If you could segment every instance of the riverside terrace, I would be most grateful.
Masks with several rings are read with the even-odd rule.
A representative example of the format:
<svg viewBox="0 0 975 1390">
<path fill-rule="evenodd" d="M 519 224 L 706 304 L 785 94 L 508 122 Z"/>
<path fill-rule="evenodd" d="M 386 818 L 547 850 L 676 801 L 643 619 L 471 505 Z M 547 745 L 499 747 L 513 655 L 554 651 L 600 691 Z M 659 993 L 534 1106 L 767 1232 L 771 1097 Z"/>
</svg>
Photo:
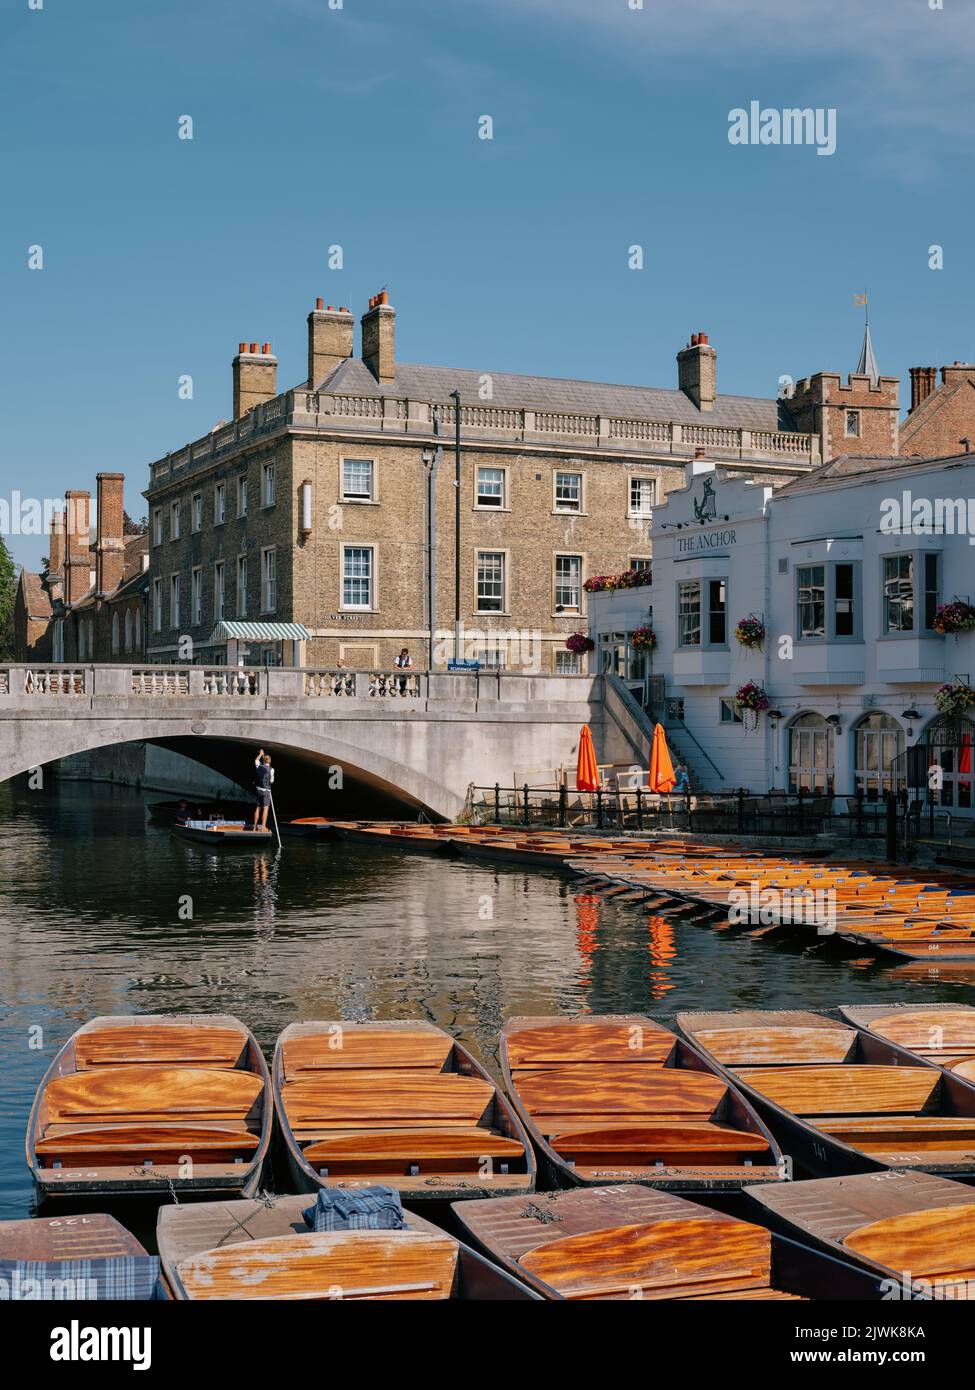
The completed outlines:
<svg viewBox="0 0 975 1390">
<path fill-rule="evenodd" d="M 410 809 L 452 819 L 464 809 L 470 783 L 518 782 L 522 776 L 575 763 L 581 726 L 590 725 L 601 762 L 644 765 L 649 754 L 647 730 L 637 722 L 613 683 L 600 676 L 527 676 L 513 673 L 371 672 L 330 669 L 65 664 L 45 667 L 0 666 L 0 781 L 75 753 L 133 741 L 165 743 L 216 769 L 241 768 L 243 748 L 263 747 L 313 770 L 341 767 L 350 780 L 390 795 Z"/>
</svg>

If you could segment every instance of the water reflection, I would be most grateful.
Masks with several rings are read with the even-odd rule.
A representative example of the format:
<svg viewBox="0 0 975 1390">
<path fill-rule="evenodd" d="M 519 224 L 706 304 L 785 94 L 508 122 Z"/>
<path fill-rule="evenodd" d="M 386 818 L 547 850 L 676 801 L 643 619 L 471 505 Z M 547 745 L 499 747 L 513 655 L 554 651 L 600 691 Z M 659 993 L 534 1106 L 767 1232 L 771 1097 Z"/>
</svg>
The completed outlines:
<svg viewBox="0 0 975 1390">
<path fill-rule="evenodd" d="M 0 1052 L 5 1082 L 0 1103 L 0 1217 L 24 1215 L 30 1198 L 22 1143 L 31 1100 L 52 1053 L 76 1027 L 96 1014 L 204 1011 L 238 1014 L 268 1050 L 284 1025 L 299 1018 L 426 1018 L 451 1031 L 495 1070 L 498 1032 L 508 1015 L 586 1012 L 649 1012 L 666 1023 L 679 1008 L 830 1007 L 839 1003 L 918 998 L 975 1002 L 975 972 L 858 967 L 770 940 L 680 921 L 631 902 L 605 902 L 554 873 L 314 840 L 286 841 L 283 852 L 214 852 L 147 823 L 141 798 L 106 787 L 71 784 L 44 794 L 0 786 Z"/>
</svg>

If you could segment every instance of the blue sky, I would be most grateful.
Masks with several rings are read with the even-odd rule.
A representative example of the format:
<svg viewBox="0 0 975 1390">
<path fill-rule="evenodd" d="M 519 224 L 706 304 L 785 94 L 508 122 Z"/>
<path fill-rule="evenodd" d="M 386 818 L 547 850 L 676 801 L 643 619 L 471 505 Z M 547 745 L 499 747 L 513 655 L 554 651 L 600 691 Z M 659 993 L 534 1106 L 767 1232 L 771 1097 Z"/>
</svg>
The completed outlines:
<svg viewBox="0 0 975 1390">
<path fill-rule="evenodd" d="M 854 367 L 863 325 L 852 295 L 866 287 L 880 370 L 900 376 L 906 403 L 909 366 L 975 358 L 970 242 L 972 145 L 971 88 L 975 35 L 969 0 L 815 0 L 644 0 L 471 0 L 263 0 L 42 0 L 4 0 L 0 18 L 3 216 L 0 220 L 0 379 L 4 420 L 0 495 L 60 496 L 67 486 L 92 486 L 98 469 L 125 471 L 128 511 L 141 516 L 148 463 L 230 416 L 230 362 L 239 340 L 273 341 L 282 389 L 305 378 L 305 317 L 317 294 L 361 312 L 370 293 L 387 284 L 397 312 L 397 354 L 404 360 L 676 386 L 675 354 L 692 331 L 705 330 L 718 350 L 719 391 L 774 395 L 780 375 Z M 828 158 L 807 147 L 734 147 L 727 142 L 729 111 L 755 100 L 768 107 L 836 107 L 839 148 Z M 7 537 L 16 559 L 35 568 L 46 545 L 32 536 Z M 27 270 L 28 246 L 43 246 L 44 270 Z M 627 249 L 642 244 L 646 268 L 628 270 Z M 929 245 L 944 246 L 944 270 L 928 269 Z M 344 270 L 327 268 L 329 245 L 343 246 Z M 193 375 L 194 400 L 178 399 L 180 375 Z M 193 141 L 176 138 L 180 116 L 193 117 Z M 494 140 L 477 139 L 480 116 L 493 117 Z"/>
</svg>

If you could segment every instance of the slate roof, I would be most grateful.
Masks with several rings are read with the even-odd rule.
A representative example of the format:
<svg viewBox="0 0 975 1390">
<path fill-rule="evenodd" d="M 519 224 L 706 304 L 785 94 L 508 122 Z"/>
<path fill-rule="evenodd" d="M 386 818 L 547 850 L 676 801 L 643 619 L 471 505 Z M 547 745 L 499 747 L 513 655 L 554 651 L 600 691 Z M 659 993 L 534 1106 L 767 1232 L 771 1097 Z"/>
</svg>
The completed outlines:
<svg viewBox="0 0 975 1390">
<path fill-rule="evenodd" d="M 404 363 L 397 362 L 394 381 L 379 383 L 361 359 L 351 357 L 338 364 L 316 388 L 328 392 L 377 397 L 382 396 L 448 403 L 451 391 L 460 389 L 464 403 L 574 414 L 599 414 L 666 422 L 771 431 L 796 431 L 783 403 L 773 399 L 718 394 L 713 410 L 701 412 L 682 391 L 577 380 Z M 488 403 L 479 399 L 482 376 L 490 374 L 494 395 Z"/>
<path fill-rule="evenodd" d="M 975 465 L 975 454 L 966 455 L 962 453 L 935 458 L 920 459 L 912 456 L 870 456 L 846 454 L 837 457 L 788 482 L 776 490 L 777 495 L 809 490 L 851 477 L 860 476 L 898 469 L 912 470 L 923 464 L 963 461 L 967 459 L 970 464 Z"/>
</svg>

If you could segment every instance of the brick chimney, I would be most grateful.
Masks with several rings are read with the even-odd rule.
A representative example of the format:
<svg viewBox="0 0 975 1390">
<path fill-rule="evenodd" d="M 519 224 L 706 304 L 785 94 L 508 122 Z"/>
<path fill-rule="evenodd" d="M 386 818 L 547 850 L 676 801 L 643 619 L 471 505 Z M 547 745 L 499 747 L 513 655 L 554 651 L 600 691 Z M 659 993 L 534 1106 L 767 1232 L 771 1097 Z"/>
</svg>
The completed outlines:
<svg viewBox="0 0 975 1390">
<path fill-rule="evenodd" d="M 941 367 L 942 385 L 951 385 L 967 381 L 975 381 L 975 365 L 955 361 L 952 365 Z M 934 388 L 934 369 L 931 369 L 932 375 L 932 391 Z"/>
<path fill-rule="evenodd" d="M 395 311 L 388 303 L 388 292 L 384 289 L 370 299 L 368 311 L 363 315 L 361 322 L 362 346 L 362 359 L 378 382 L 387 382 L 395 380 Z"/>
<path fill-rule="evenodd" d="M 233 360 L 232 368 L 233 380 L 233 419 L 239 419 L 255 406 L 273 398 L 277 394 L 276 383 L 277 359 L 272 355 L 270 343 L 240 342 L 237 356 Z"/>
<path fill-rule="evenodd" d="M 95 589 L 99 596 L 111 595 L 121 582 L 124 567 L 123 506 L 124 475 L 120 473 L 97 473 L 97 509 L 96 574 Z"/>
<path fill-rule="evenodd" d="M 64 598 L 67 604 L 71 605 L 79 601 L 88 591 L 91 585 L 90 534 L 90 493 L 86 491 L 67 490 L 65 494 L 66 505 L 65 512 L 66 544 Z"/>
<path fill-rule="evenodd" d="M 910 369 L 911 387 L 911 396 L 910 413 L 918 408 L 936 389 L 936 369 L 932 367 L 914 367 Z"/>
<path fill-rule="evenodd" d="M 51 521 L 48 574 L 53 576 L 62 574 L 65 556 L 65 549 L 64 512 L 54 512 Z"/>
<path fill-rule="evenodd" d="M 692 334 L 689 344 L 677 354 L 679 389 L 702 411 L 709 411 L 713 409 L 716 397 L 716 350 L 709 345 L 708 335 L 704 333 Z"/>
<path fill-rule="evenodd" d="M 350 309 L 344 306 L 337 309 L 333 305 L 324 306 L 322 298 L 317 298 L 315 308 L 308 316 L 308 385 L 315 389 L 337 365 L 354 354 L 354 317 Z"/>
</svg>

